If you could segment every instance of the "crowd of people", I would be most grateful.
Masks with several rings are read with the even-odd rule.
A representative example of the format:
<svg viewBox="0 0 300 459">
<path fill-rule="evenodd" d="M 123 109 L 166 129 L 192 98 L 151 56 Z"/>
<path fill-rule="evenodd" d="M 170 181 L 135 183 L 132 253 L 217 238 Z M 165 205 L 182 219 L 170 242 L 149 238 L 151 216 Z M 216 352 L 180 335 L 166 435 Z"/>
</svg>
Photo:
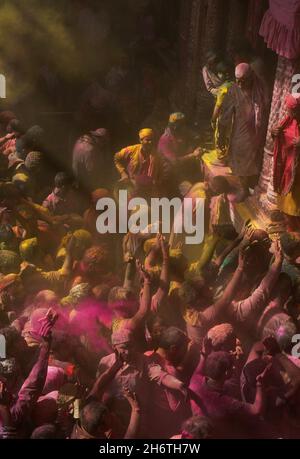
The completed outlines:
<svg viewBox="0 0 300 459">
<path fill-rule="evenodd" d="M 240 187 L 221 174 L 207 178 L 202 158 L 205 150 L 198 145 L 183 112 L 171 113 L 160 133 L 150 122 L 136 133 L 139 141 L 112 153 L 110 131 L 103 127 L 87 131 L 74 143 L 71 172 L 60 171 L 45 146 L 43 129 L 36 125 L 26 130 L 14 112 L 0 111 L 0 335 L 5 346 L 0 351 L 0 438 L 63 439 L 131 439 L 300 438 L 300 364 L 295 337 L 299 331 L 300 271 L 299 183 L 296 172 L 299 143 L 299 98 L 290 94 L 287 99 L 288 117 L 274 128 L 275 150 L 274 181 L 281 195 L 279 208 L 271 214 L 271 224 L 265 229 L 259 229 L 249 220 L 238 233 L 231 220 L 231 207 L 249 196 L 260 172 L 268 106 L 264 84 L 252 62 L 237 62 L 233 79 L 226 65 L 210 53 L 203 74 L 205 84 L 215 100 L 212 122 L 218 165 L 228 164 L 239 179 Z M 118 208 L 118 190 L 127 190 L 129 197 L 202 198 L 205 204 L 204 241 L 190 246 L 180 237 L 162 234 L 160 220 L 156 235 L 146 229 L 136 234 L 100 234 L 97 229 L 97 202 L 102 198 L 113 198 Z"/>
</svg>

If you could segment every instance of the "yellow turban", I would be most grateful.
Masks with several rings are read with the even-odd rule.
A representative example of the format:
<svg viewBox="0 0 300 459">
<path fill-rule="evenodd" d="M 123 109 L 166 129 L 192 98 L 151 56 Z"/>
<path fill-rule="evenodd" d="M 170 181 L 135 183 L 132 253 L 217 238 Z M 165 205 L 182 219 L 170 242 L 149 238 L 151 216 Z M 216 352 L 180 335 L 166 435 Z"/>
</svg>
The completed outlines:
<svg viewBox="0 0 300 459">
<path fill-rule="evenodd" d="M 185 119 L 185 115 L 183 113 L 179 112 L 174 112 L 176 113 L 172 113 L 169 118 L 169 123 L 172 124 Z"/>
<path fill-rule="evenodd" d="M 148 128 L 144 128 L 139 131 L 139 137 L 141 141 L 146 137 L 152 137 L 154 136 L 154 132 L 153 129 Z"/>
</svg>

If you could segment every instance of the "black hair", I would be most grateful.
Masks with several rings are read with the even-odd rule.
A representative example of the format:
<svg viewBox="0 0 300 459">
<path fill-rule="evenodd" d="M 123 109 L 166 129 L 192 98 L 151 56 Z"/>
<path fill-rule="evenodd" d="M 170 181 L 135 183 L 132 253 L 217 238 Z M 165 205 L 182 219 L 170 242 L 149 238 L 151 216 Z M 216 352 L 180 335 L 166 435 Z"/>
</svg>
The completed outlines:
<svg viewBox="0 0 300 459">
<path fill-rule="evenodd" d="M 230 67 L 228 63 L 224 61 L 221 61 L 217 63 L 216 67 L 216 71 L 217 73 L 221 73 L 225 75 L 229 75 L 230 73 Z"/>
<path fill-rule="evenodd" d="M 108 411 L 106 406 L 102 403 L 96 400 L 92 400 L 87 403 L 81 410 L 80 415 L 80 423 L 83 428 L 91 435 L 96 435 L 97 431 L 103 422 L 104 417 Z"/>
<path fill-rule="evenodd" d="M 25 131 L 23 126 L 20 120 L 16 119 L 12 119 L 8 124 L 7 128 L 8 127 L 10 127 L 11 130 L 16 132 L 20 134 L 23 134 Z"/>
<path fill-rule="evenodd" d="M 34 151 L 38 150 L 42 150 L 44 145 L 44 129 L 42 128 L 38 125 L 33 125 L 35 126 L 30 127 L 24 135 L 23 138 L 23 146 Z"/>
<path fill-rule="evenodd" d="M 58 172 L 55 176 L 54 180 L 55 186 L 55 187 L 60 188 L 64 186 L 68 186 L 71 184 L 71 180 L 67 173 L 63 172 Z"/>
<path fill-rule="evenodd" d="M 147 319 L 147 327 L 150 333 L 151 334 L 153 330 L 154 326 L 157 322 L 160 322 L 163 326 L 168 327 L 169 324 L 168 323 L 166 319 L 161 315 L 151 313 Z"/>
<path fill-rule="evenodd" d="M 163 331 L 159 339 L 159 347 L 164 348 L 162 349 L 168 350 L 171 346 L 175 346 L 178 347 L 182 344 L 185 344 L 187 341 L 187 337 L 185 333 L 177 327 L 171 326 L 164 330 Z"/>
<path fill-rule="evenodd" d="M 224 351 L 218 351 L 210 354 L 207 358 L 205 364 L 205 375 L 214 380 L 218 380 L 225 376 L 226 371 L 231 370 L 233 362 L 232 356 L 228 352 Z"/>
<path fill-rule="evenodd" d="M 198 292 L 193 282 L 191 281 L 184 281 L 178 290 L 178 294 L 180 301 L 184 304 L 188 306 L 191 305 L 195 305 L 196 302 L 197 304 L 198 296 Z"/>
<path fill-rule="evenodd" d="M 211 421 L 207 418 L 203 416 L 197 415 L 191 417 L 184 422 L 182 426 L 182 431 L 186 431 L 188 433 L 195 439 L 204 439 L 211 438 L 212 431 L 213 427 Z"/>
<path fill-rule="evenodd" d="M 284 253 L 288 256 L 294 256 L 296 251 L 299 251 L 300 247 L 300 237 L 299 233 L 286 233 L 288 232 L 281 234 L 280 240 L 281 246 Z"/>
<path fill-rule="evenodd" d="M 230 190 L 230 186 L 228 180 L 223 176 L 214 176 L 210 181 L 211 186 L 213 186 L 220 194 L 228 192 Z"/>
<path fill-rule="evenodd" d="M 51 424 L 44 424 L 44 425 L 37 427 L 32 433 L 30 438 L 33 439 L 56 439 L 57 437 L 57 430 L 55 425 Z"/>
</svg>

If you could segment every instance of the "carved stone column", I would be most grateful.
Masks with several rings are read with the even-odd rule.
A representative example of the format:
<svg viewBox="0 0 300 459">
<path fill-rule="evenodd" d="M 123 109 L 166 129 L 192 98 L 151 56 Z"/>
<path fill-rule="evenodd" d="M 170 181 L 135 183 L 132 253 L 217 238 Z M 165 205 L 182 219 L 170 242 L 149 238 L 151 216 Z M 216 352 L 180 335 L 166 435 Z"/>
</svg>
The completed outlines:
<svg viewBox="0 0 300 459">
<path fill-rule="evenodd" d="M 180 19 L 180 37 L 179 42 L 180 64 L 180 69 L 181 81 L 185 84 L 187 77 L 188 59 L 188 55 L 187 51 L 189 39 L 190 31 L 190 25 L 192 9 L 192 4 L 193 3 L 181 0 Z"/>
<path fill-rule="evenodd" d="M 187 55 L 186 60 L 186 70 L 184 102 L 185 112 L 192 112 L 195 104 L 195 95 L 199 76 L 200 63 L 198 59 L 200 43 L 199 37 L 199 33 L 201 26 L 201 19 L 202 15 L 200 13 L 203 6 L 203 0 L 192 0 L 190 14 L 190 18 L 186 50 Z"/>
<path fill-rule="evenodd" d="M 246 32 L 246 28 L 247 10 L 244 3 L 239 0 L 230 0 L 227 4 L 227 28 L 226 47 L 226 51 L 230 56 L 235 46 L 245 39 Z"/>
<path fill-rule="evenodd" d="M 206 11 L 205 24 L 203 37 L 200 56 L 202 63 L 206 53 L 210 49 L 218 51 L 222 48 L 222 33 L 224 25 L 224 14 L 226 14 L 225 6 L 223 0 L 206 0 Z"/>
<path fill-rule="evenodd" d="M 222 51 L 223 45 L 222 41 L 224 26 L 226 22 L 226 6 L 224 0 L 204 0 L 201 12 L 202 13 L 201 24 L 201 37 L 200 35 L 201 45 L 198 52 L 199 72 L 196 97 L 197 103 L 195 117 L 200 124 L 202 124 L 202 119 L 207 121 L 208 117 L 207 113 L 212 112 L 214 102 L 212 96 L 208 93 L 201 75 L 201 69 L 205 62 L 205 56 L 208 50 L 214 50 L 218 52 Z"/>
<path fill-rule="evenodd" d="M 275 79 L 270 113 L 264 153 L 264 157 L 262 171 L 257 191 L 259 195 L 259 201 L 264 212 L 267 213 L 272 209 L 276 208 L 277 196 L 273 189 L 273 153 L 274 143 L 271 134 L 272 128 L 286 115 L 285 102 L 285 95 L 290 92 L 292 88 L 292 77 L 296 71 L 296 63 L 280 56 L 279 55 Z"/>
</svg>

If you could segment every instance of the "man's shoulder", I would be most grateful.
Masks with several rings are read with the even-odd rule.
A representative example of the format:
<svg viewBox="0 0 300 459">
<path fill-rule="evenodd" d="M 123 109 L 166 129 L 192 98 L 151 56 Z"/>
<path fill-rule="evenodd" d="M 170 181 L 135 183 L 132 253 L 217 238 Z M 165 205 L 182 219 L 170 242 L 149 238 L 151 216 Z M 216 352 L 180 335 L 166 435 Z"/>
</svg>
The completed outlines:
<svg viewBox="0 0 300 459">
<path fill-rule="evenodd" d="M 139 152 L 141 148 L 141 144 L 133 144 L 135 145 L 130 145 L 121 149 L 121 153 L 126 154 L 131 154 Z"/>
<path fill-rule="evenodd" d="M 101 358 L 99 362 L 98 367 L 101 366 L 110 367 L 114 364 L 116 360 L 116 356 L 115 353 L 111 353 L 111 354 L 105 356 Z"/>
<path fill-rule="evenodd" d="M 194 373 L 190 380 L 189 389 L 197 393 L 198 393 L 202 386 L 205 380 L 205 376 L 200 373 Z"/>
</svg>

